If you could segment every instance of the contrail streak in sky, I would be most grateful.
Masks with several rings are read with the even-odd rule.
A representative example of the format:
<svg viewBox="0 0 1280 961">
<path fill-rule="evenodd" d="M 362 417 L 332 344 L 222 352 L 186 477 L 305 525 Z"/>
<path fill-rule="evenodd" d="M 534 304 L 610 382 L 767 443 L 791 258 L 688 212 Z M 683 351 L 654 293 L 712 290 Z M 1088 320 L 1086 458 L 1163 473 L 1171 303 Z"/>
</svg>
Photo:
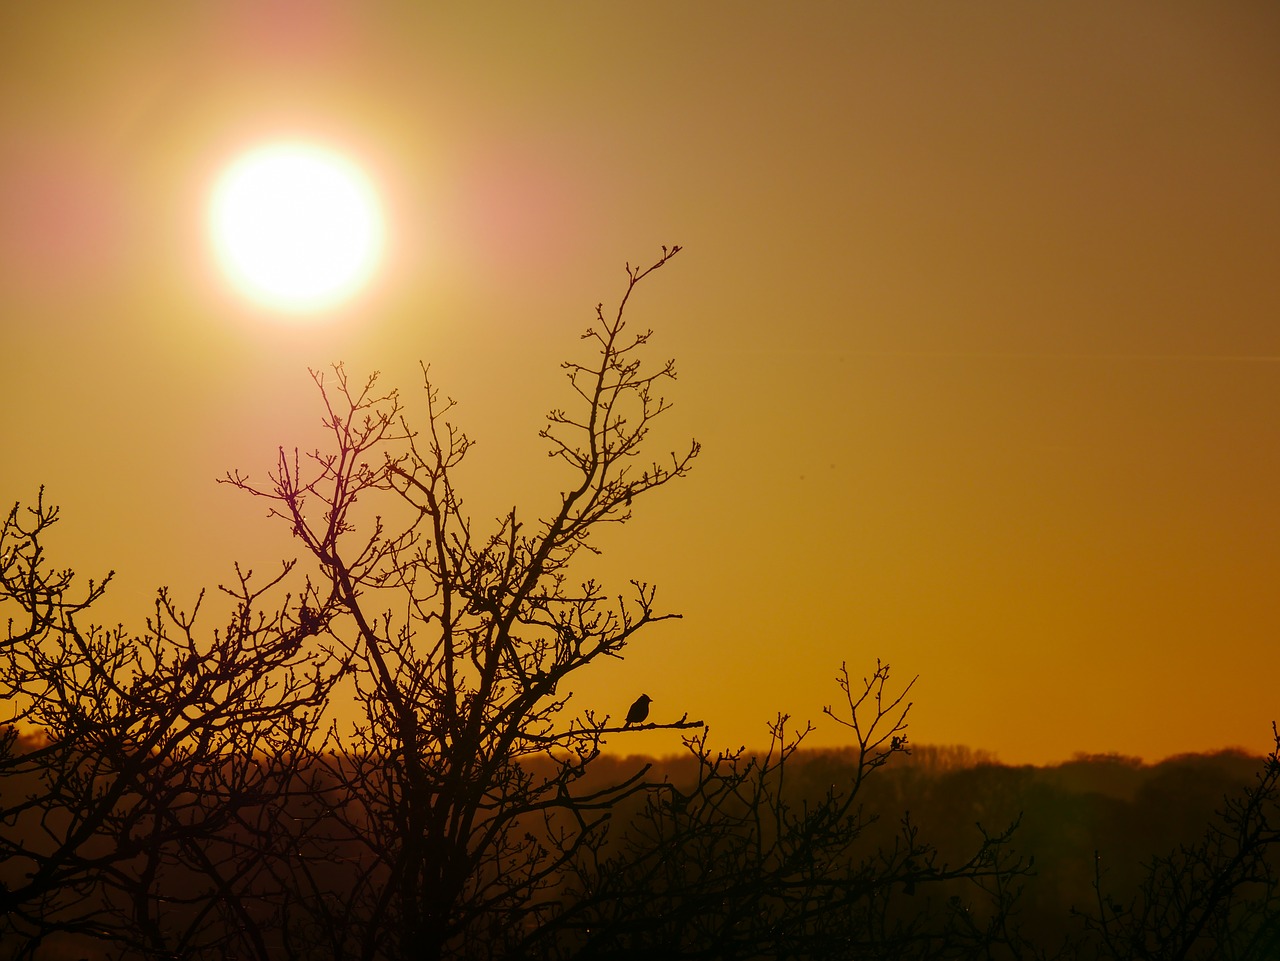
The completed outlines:
<svg viewBox="0 0 1280 961">
<path fill-rule="evenodd" d="M 743 352 L 776 354 L 817 353 L 828 354 L 837 357 L 880 358 L 910 358 L 1020 360 L 1091 360 L 1114 361 L 1170 361 L 1224 363 L 1280 363 L 1280 355 L 1140 353 L 1039 352 L 1025 351 L 979 351 L 845 350 L 825 350 L 820 348 L 792 347 L 778 349 L 754 348 Z"/>
</svg>

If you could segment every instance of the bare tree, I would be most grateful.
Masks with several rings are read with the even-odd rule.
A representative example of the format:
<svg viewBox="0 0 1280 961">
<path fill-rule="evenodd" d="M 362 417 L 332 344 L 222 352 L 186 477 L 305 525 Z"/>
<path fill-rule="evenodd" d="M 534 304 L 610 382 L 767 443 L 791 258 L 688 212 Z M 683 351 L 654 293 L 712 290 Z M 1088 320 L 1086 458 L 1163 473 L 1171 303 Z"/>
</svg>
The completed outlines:
<svg viewBox="0 0 1280 961">
<path fill-rule="evenodd" d="M 1280 956 L 1280 735 L 1273 721 L 1273 747 L 1256 776 L 1255 784 L 1224 800 L 1223 806 L 1198 842 L 1152 859 L 1140 888 L 1124 902 L 1107 890 L 1100 859 L 1095 856 L 1096 906 L 1092 912 L 1080 914 L 1088 931 L 1095 937 L 1083 943 L 1100 957 L 1170 961 L 1190 959 L 1237 959 L 1241 961 L 1266 961 Z"/>
<path fill-rule="evenodd" d="M 196 956 L 205 948 L 224 955 L 227 929 L 249 932 L 249 956 L 267 957 L 257 852 L 270 845 L 270 813 L 311 735 L 331 685 L 302 644 L 307 628 L 285 612 L 261 613 L 258 603 L 288 572 L 257 588 L 246 574 L 224 592 L 234 600 L 226 627 L 202 637 L 195 629 L 196 608 L 185 614 L 162 589 L 144 633 L 83 623 L 108 587 L 111 575 L 76 592 L 73 572 L 50 569 L 44 537 L 59 519 L 57 508 L 45 504 L 43 488 L 33 507 L 13 506 L 0 533 L 0 609 L 10 612 L 0 655 L 0 873 L 0 941 L 18 957 L 34 957 L 47 941 L 97 942 L 103 950 L 131 950 L 138 956 Z"/>
<path fill-rule="evenodd" d="M 608 732 L 621 731 L 621 720 L 570 710 L 566 680 L 599 659 L 619 656 L 640 630 L 675 615 L 658 611 L 653 586 L 633 582 L 631 600 L 612 599 L 593 581 L 572 586 L 568 568 L 600 525 L 627 521 L 637 498 L 687 474 L 700 447 L 657 460 L 644 453 L 651 426 L 670 406 L 660 391 L 676 374 L 671 361 L 647 369 L 640 355 L 651 334 L 631 330 L 623 317 L 636 284 L 679 252 L 674 246 L 646 269 L 628 267 L 628 285 L 615 313 L 598 306 L 596 322 L 582 337 L 595 356 L 564 364 L 573 406 L 552 410 L 541 435 L 568 475 L 557 507 L 546 516 L 528 520 L 514 507 L 484 531 L 467 516 L 454 479 L 473 442 L 450 419 L 454 403 L 443 398 L 424 367 L 426 420 L 415 428 L 395 391 L 379 392 L 376 375 L 355 385 L 341 366 L 313 376 L 322 395 L 330 447 L 306 454 L 281 450 L 277 468 L 263 487 L 236 472 L 225 481 L 266 500 L 316 561 L 327 595 L 318 609 L 359 716 L 355 723 L 336 722 L 313 768 L 315 807 L 310 835 L 323 834 L 326 845 L 291 863 L 297 890 L 310 892 L 294 906 L 310 918 L 295 934 L 294 947 L 313 957 L 486 957 L 515 933 L 537 927 L 549 907 L 540 897 L 580 844 L 599 830 L 618 801 L 641 787 L 643 774 L 585 794 L 575 789 Z M 701 727 L 686 717 L 656 727 Z M 551 758 L 535 775 L 529 761 Z"/>
<path fill-rule="evenodd" d="M 647 268 L 632 268 L 616 311 L 597 306 L 583 358 L 564 363 L 570 401 L 549 413 L 540 435 L 564 478 L 549 510 L 531 518 L 514 506 L 486 526 L 467 515 L 458 479 L 472 443 L 424 366 L 423 414 L 418 418 L 374 376 L 354 382 L 341 365 L 312 375 L 322 400 L 325 447 L 279 452 L 275 468 L 261 483 L 235 471 L 222 481 L 263 501 L 304 549 L 306 575 L 291 561 L 264 583 L 237 568 L 226 625 L 209 633 L 196 628 L 202 594 L 187 612 L 162 589 L 144 632 L 81 624 L 111 577 L 75 592 L 71 572 L 50 570 L 42 541 L 57 509 L 14 507 L 0 535 L 0 604 L 15 612 L 0 650 L 0 721 L 0 932 L 20 957 L 38 958 L 60 939 L 94 940 L 115 958 L 266 958 L 985 957 L 1018 950 L 1010 918 L 1025 864 L 1007 849 L 1012 827 L 975 838 L 971 856 L 948 865 L 905 814 L 891 831 L 862 807 L 865 780 L 907 748 L 910 684 L 892 691 L 887 664 L 860 681 L 841 669 L 843 704 L 827 713 L 847 728 L 857 751 L 853 777 L 812 798 L 788 784 L 788 765 L 807 734 L 779 716 L 764 756 L 711 750 L 702 720 L 604 717 L 573 703 L 570 685 L 600 659 L 622 657 L 641 631 L 669 618 L 649 584 L 634 581 L 624 596 L 570 575 L 603 526 L 628 522 L 637 499 L 689 473 L 699 444 L 655 458 L 651 430 L 670 405 L 662 394 L 675 366 L 645 361 L 649 331 L 631 329 L 625 317 L 637 285 L 680 251 L 672 246 Z M 595 775 L 605 736 L 659 728 L 684 729 L 695 773 L 687 783 L 658 782 L 647 765 L 603 779 Z"/>
<path fill-rule="evenodd" d="M 579 850 L 563 895 L 564 910 L 522 945 L 523 952 L 554 958 L 845 958 L 988 957 L 996 946 L 1018 940 L 1007 929 L 1018 880 L 1030 866 L 1007 849 L 1014 825 L 994 834 L 982 831 L 973 854 L 960 864 L 945 864 L 905 814 L 896 830 L 866 837 L 881 815 L 863 809 L 861 790 L 867 778 L 896 754 L 908 753 L 906 696 L 915 679 L 895 693 L 887 689 L 890 667 L 877 661 L 875 673 L 858 681 L 843 666 L 838 679 L 846 703 L 825 712 L 851 732 L 856 756 L 849 779 L 830 786 L 822 796 L 806 796 L 788 787 L 788 767 L 811 726 L 792 732 L 784 715 L 771 726 L 771 745 L 763 755 L 711 751 L 705 734 L 685 740 L 696 765 L 690 782 L 650 789 L 640 811 Z"/>
</svg>

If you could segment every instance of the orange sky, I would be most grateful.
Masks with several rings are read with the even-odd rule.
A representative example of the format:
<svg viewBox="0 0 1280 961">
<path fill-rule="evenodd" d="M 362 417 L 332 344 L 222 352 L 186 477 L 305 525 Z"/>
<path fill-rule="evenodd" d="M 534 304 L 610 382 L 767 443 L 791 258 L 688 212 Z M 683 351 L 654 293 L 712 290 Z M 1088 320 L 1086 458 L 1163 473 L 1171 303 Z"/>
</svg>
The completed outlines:
<svg viewBox="0 0 1280 961">
<path fill-rule="evenodd" d="M 566 401 L 559 369 L 599 300 L 617 300 L 624 261 L 649 261 L 664 242 L 688 248 L 636 295 L 633 322 L 655 327 L 655 353 L 676 356 L 681 376 L 659 446 L 696 436 L 706 449 L 691 480 L 653 496 L 632 526 L 610 532 L 604 574 L 653 580 L 684 621 L 665 624 L 576 690 L 582 706 L 618 714 L 643 689 L 659 721 L 686 711 L 710 721 L 714 744 L 759 744 L 778 710 L 819 723 L 812 744 L 842 742 L 821 714 L 841 659 L 861 673 L 882 656 L 904 676 L 919 672 L 912 738 L 991 749 L 1007 762 L 1050 762 L 1080 751 L 1145 755 L 1268 744 L 1280 649 L 1280 8 L 1271 3 L 1073 3 L 784 3 L 430 4 L 4 4 L 0 17 L 0 500 L 32 500 L 41 482 L 64 510 L 59 559 L 88 576 L 119 570 L 111 616 L 141 625 L 159 583 L 186 597 L 228 576 L 233 559 L 266 567 L 295 549 L 258 504 L 213 481 L 230 467 L 261 476 L 277 446 L 314 440 L 319 409 L 305 369 L 339 360 L 414 392 L 418 359 L 428 361 L 475 439 L 471 505 L 480 520 L 514 501 L 535 506 L 558 487 L 535 433 L 547 408 Z M 236 150 L 275 135 L 316 137 L 347 150 L 380 185 L 391 211 L 390 261 L 367 296 L 307 325 L 241 303 L 212 268 L 201 216 L 211 180 Z M 612 745 L 626 751 L 670 751 L 675 741 L 646 735 Z"/>
</svg>

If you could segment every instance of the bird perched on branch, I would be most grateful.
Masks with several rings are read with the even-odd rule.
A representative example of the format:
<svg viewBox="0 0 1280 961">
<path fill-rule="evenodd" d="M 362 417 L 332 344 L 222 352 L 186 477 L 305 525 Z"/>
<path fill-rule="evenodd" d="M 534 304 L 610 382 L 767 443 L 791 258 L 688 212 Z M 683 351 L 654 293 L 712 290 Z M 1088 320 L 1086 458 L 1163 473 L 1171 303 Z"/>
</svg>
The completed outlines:
<svg viewBox="0 0 1280 961">
<path fill-rule="evenodd" d="M 642 694 L 631 706 L 627 714 L 624 727 L 634 724 L 638 724 L 642 722 L 647 718 L 649 711 L 649 705 L 652 699 L 646 694 Z"/>
</svg>

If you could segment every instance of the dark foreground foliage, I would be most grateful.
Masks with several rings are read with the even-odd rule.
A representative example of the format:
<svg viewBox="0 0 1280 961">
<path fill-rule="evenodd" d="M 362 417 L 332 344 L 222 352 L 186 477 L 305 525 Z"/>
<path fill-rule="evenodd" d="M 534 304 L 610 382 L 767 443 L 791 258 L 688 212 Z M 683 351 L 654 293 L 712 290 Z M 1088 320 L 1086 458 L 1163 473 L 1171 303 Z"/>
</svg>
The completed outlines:
<svg viewBox="0 0 1280 961">
<path fill-rule="evenodd" d="M 847 729 L 847 753 L 800 754 L 807 729 L 779 716 L 764 751 L 716 751 L 701 721 L 686 717 L 625 723 L 570 704 L 578 673 L 624 653 L 650 625 L 678 616 L 660 609 L 653 586 L 635 581 L 625 596 L 569 576 L 602 525 L 626 523 L 647 493 L 687 475 L 700 450 L 696 442 L 654 458 L 649 451 L 675 365 L 643 360 L 650 332 L 630 329 L 623 317 L 636 285 L 679 251 L 667 248 L 649 269 L 628 268 L 628 285 L 615 313 L 598 306 L 582 359 L 564 363 L 569 406 L 551 410 L 541 435 L 562 479 L 540 514 L 511 509 L 486 526 L 472 521 L 455 482 L 471 444 L 424 368 L 423 409 L 413 417 L 396 391 L 350 380 L 341 366 L 315 377 L 328 444 L 308 452 L 282 450 L 264 479 L 231 472 L 224 482 L 264 503 L 304 555 L 265 580 L 237 567 L 212 617 L 203 594 L 186 609 L 162 589 L 142 630 L 102 627 L 92 613 L 112 577 L 80 583 L 46 553 L 59 510 L 43 500 L 13 506 L 0 534 L 0 886 L 0 957 L 18 959 L 534 959 L 641 958 L 948 959 L 1066 957 L 1274 959 L 1277 952 L 1276 829 L 1280 760 L 1257 760 L 1252 782 L 1227 759 L 1188 760 L 1154 772 L 1102 761 L 1048 771 L 937 764 L 938 752 L 912 752 L 907 736 L 910 689 L 878 661 L 863 675 L 841 668 L 830 719 Z M 658 726 L 686 731 L 687 754 L 675 764 L 613 760 L 603 745 Z M 1105 768 L 1124 789 L 1103 789 Z"/>
<path fill-rule="evenodd" d="M 1276 762 L 1235 752 L 1177 757 L 1153 766 L 1118 757 L 1091 757 L 1052 767 L 1005 767 L 962 750 L 923 746 L 904 752 L 859 784 L 858 750 L 725 756 L 654 759 L 601 755 L 583 787 L 588 790 L 645 771 L 650 788 L 614 809 L 609 837 L 542 891 L 541 901 L 558 906 L 542 926 L 505 932 L 451 955 L 561 958 L 668 957 L 711 958 L 1275 958 L 1280 947 L 1280 898 L 1277 891 Z M 213 894 L 204 870 L 167 870 L 151 914 L 174 934 L 196 924 L 203 945 L 167 953 L 93 936 L 90 919 L 122 923 L 120 894 L 145 880 L 125 874 L 114 883 L 71 885 L 63 898 L 9 916 L 0 958 L 246 957 L 225 913 L 207 911 Z M 328 924 L 339 929 L 352 913 L 335 895 L 351 889 L 368 857 L 341 817 L 317 818 L 307 797 L 277 798 L 277 817 L 311 824 L 313 842 L 295 851 L 313 891 L 260 891 L 261 897 L 299 903 L 328 890 Z M 37 860 L 16 853 L 48 848 L 47 825 L 30 813 L 5 825 L 4 888 L 21 893 Z M 260 932 L 268 957 L 314 956 L 314 918 L 299 914 L 295 932 Z M 11 765 L 2 796 L 10 812 L 20 799 L 37 797 L 42 771 L 16 776 Z M 833 824 L 829 798 L 854 789 L 859 804 L 843 825 Z M 224 837 L 205 838 L 212 862 L 244 841 L 226 827 Z M 36 756 L 46 741 L 9 737 L 7 758 Z M 1019 825 L 1011 838 L 988 836 L 974 853 L 983 822 Z"/>
</svg>

